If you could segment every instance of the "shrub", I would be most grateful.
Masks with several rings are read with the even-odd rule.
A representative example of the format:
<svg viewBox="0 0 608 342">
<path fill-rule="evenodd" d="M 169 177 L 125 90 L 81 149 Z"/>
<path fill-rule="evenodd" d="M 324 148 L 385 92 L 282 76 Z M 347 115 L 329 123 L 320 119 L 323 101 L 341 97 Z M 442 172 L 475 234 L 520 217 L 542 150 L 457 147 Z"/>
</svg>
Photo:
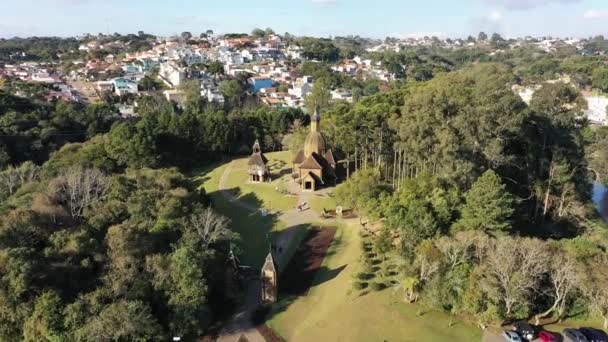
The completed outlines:
<svg viewBox="0 0 608 342">
<path fill-rule="evenodd" d="M 365 289 L 366 288 L 368 284 L 365 282 L 357 281 L 353 283 L 353 285 L 354 289 L 359 290 Z"/>
<path fill-rule="evenodd" d="M 374 291 L 380 291 L 384 289 L 385 287 L 384 283 L 377 282 L 373 282 L 370 284 L 370 288 Z"/>
<path fill-rule="evenodd" d="M 357 278 L 361 280 L 368 280 L 374 278 L 375 275 L 372 273 L 361 272 L 357 274 Z"/>
</svg>

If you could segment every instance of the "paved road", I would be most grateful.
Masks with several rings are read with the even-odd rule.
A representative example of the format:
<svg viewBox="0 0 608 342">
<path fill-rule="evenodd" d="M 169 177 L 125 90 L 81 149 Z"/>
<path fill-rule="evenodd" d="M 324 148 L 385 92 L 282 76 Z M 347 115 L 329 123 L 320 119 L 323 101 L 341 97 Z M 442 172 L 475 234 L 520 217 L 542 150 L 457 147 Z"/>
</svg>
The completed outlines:
<svg viewBox="0 0 608 342">
<path fill-rule="evenodd" d="M 255 310 L 260 304 L 260 285 L 259 280 L 252 280 L 247 284 L 245 301 L 237 311 L 229 323 L 222 331 L 217 341 L 220 342 L 237 342 L 241 336 L 245 336 L 249 342 L 262 342 L 266 340 L 255 328 L 251 322 L 252 316 Z M 319 221 L 319 215 L 310 209 L 301 212 L 294 208 L 280 214 L 278 219 L 286 224 L 288 228 Z M 225 183 L 233 169 L 233 161 L 225 169 L 220 179 L 218 188 L 222 196 L 227 200 L 235 205 L 252 212 L 257 212 L 258 208 L 239 200 L 233 193 L 226 189 Z M 286 229 L 278 234 L 275 241 L 276 245 L 286 251 L 297 233 L 297 229 Z M 285 254 L 280 254 L 275 256 L 275 260 L 281 270 L 288 261 Z M 301 194 L 298 203 L 309 202 L 309 198 L 310 194 Z"/>
<path fill-rule="evenodd" d="M 488 330 L 486 328 L 483 333 L 481 342 L 505 342 L 505 339 L 501 336 L 501 332 L 497 332 Z M 542 342 L 540 339 L 536 339 L 531 342 Z"/>
</svg>

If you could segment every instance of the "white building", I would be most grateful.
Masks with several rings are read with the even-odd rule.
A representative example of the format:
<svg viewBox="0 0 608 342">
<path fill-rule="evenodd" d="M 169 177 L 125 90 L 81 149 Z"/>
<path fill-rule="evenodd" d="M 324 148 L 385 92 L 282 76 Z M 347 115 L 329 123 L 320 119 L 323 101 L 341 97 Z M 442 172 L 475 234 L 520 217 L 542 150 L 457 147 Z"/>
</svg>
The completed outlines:
<svg viewBox="0 0 608 342">
<path fill-rule="evenodd" d="M 353 102 L 353 95 L 350 91 L 342 89 L 338 89 L 331 91 L 332 100 L 338 101 L 341 100 L 349 102 Z"/>
<path fill-rule="evenodd" d="M 159 76 L 168 86 L 172 87 L 176 87 L 180 85 L 185 81 L 186 77 L 186 72 L 184 68 L 178 66 L 174 63 L 171 62 L 161 63 L 160 67 Z"/>
<path fill-rule="evenodd" d="M 313 85 L 314 85 L 313 81 L 312 76 L 305 76 L 299 79 L 298 79 L 293 83 L 292 88 L 288 90 L 288 93 L 298 98 L 305 98 L 312 90 Z"/>
</svg>

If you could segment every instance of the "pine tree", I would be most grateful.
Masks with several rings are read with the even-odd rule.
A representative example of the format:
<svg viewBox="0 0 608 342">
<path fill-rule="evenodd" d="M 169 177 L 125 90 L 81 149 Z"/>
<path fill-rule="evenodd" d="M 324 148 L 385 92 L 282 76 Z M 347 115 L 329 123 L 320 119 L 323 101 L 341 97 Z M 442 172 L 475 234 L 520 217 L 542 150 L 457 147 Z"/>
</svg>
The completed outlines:
<svg viewBox="0 0 608 342">
<path fill-rule="evenodd" d="M 477 179 L 465 196 L 465 203 L 461 209 L 461 218 L 454 224 L 453 229 L 458 230 L 504 231 L 510 228 L 510 219 L 513 212 L 513 198 L 511 194 L 505 190 L 505 186 L 493 170 L 489 170 Z"/>
</svg>

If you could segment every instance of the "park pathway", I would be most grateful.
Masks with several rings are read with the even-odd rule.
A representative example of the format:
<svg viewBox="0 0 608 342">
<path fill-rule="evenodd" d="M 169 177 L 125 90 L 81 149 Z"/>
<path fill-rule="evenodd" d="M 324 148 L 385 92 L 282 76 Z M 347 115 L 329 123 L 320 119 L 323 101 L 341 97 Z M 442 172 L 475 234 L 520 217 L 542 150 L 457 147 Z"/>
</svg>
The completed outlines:
<svg viewBox="0 0 608 342">
<path fill-rule="evenodd" d="M 217 342 L 241 342 L 241 337 L 245 337 L 248 342 L 265 342 L 264 338 L 257 330 L 252 322 L 252 318 L 255 311 L 260 305 L 260 283 L 258 279 L 249 281 L 246 287 L 245 299 L 227 325 L 220 333 Z M 279 214 L 278 219 L 286 224 L 287 228 L 313 223 L 321 219 L 311 208 L 300 212 L 295 207 L 285 212 Z M 220 179 L 218 188 L 221 194 L 225 199 L 233 204 L 251 212 L 256 213 L 260 209 L 242 201 L 233 193 L 226 188 L 225 184 L 233 168 L 233 162 L 230 162 L 224 171 Z M 286 251 L 297 234 L 297 229 L 286 229 L 282 232 L 278 233 L 275 242 L 276 246 L 281 248 Z M 287 264 L 286 254 L 279 254 L 275 256 L 275 260 L 279 266 L 283 266 Z M 309 203 L 310 194 L 301 194 L 297 203 Z"/>
</svg>

